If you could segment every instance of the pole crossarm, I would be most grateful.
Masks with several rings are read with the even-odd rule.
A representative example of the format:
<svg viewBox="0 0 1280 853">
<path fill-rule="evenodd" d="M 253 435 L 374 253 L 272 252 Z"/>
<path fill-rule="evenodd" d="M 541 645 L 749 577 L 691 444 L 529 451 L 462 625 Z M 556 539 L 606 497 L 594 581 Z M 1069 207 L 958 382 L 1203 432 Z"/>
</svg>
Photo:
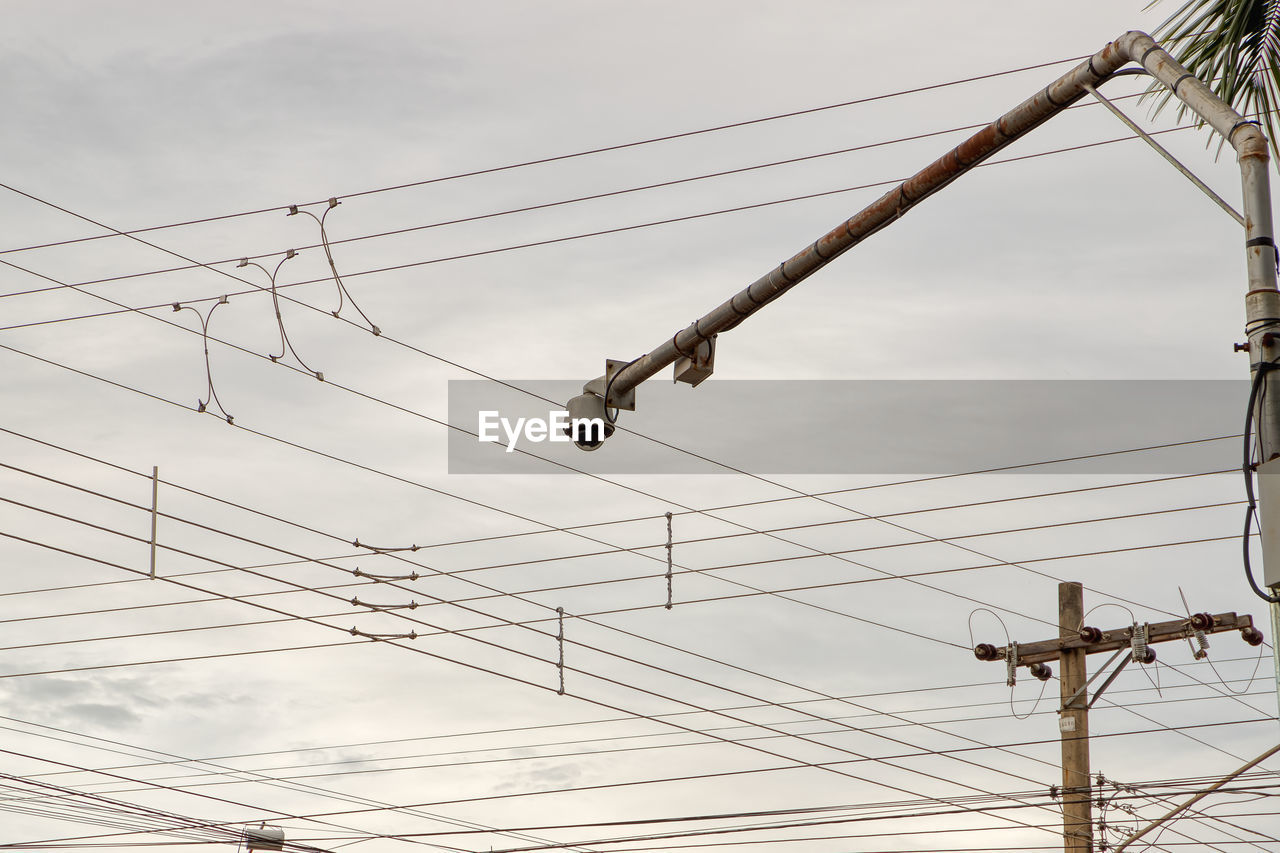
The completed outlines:
<svg viewBox="0 0 1280 853">
<path fill-rule="evenodd" d="M 605 397 L 604 405 L 631 410 L 630 391 L 665 367 L 699 352 L 715 335 L 728 330 L 876 232 L 897 221 L 914 206 L 1087 95 L 1131 61 L 1140 64 L 1152 77 L 1168 86 L 1175 97 L 1225 139 L 1237 151 L 1244 189 L 1243 208 L 1249 294 L 1266 294 L 1255 300 L 1258 316 L 1280 316 L 1280 299 L 1276 299 L 1276 266 L 1267 168 L 1268 156 L 1266 139 L 1255 123 L 1247 121 L 1143 32 L 1128 32 L 915 174 L 693 323 L 679 331 L 651 351 L 584 386 L 585 393 Z"/>
<path fill-rule="evenodd" d="M 1017 666 L 1030 665 L 1057 660 L 1064 651 L 1083 650 L 1088 654 L 1118 650 L 1130 646 L 1134 636 L 1134 625 L 1105 631 L 1082 625 L 1078 634 L 1056 639 L 1018 644 Z M 1207 634 L 1238 630 L 1245 634 L 1246 642 L 1252 637 L 1259 638 L 1250 615 L 1241 615 L 1231 612 L 1211 615 L 1199 614 L 1190 618 L 1147 624 L 1149 644 L 1185 639 L 1200 631 Z M 979 643 L 974 650 L 975 656 L 982 660 L 1005 660 L 1008 648 Z"/>
</svg>

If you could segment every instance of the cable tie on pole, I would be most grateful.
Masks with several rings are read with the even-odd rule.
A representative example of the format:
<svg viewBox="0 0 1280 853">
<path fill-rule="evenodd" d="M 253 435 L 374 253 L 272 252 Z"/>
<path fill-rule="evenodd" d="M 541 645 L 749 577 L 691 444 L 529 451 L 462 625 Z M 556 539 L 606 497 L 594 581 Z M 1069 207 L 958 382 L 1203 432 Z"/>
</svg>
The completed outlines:
<svg viewBox="0 0 1280 853">
<path fill-rule="evenodd" d="M 667 600 L 664 608 L 670 610 L 673 606 L 673 552 L 672 523 L 673 515 L 669 510 L 666 514 L 667 536 L 666 548 L 667 554 L 667 569 L 666 573 L 667 593 Z"/>
<path fill-rule="evenodd" d="M 559 655 L 557 667 L 559 678 L 559 686 L 557 691 L 558 695 L 565 695 L 564 650 L 564 607 L 557 607 L 556 609 L 558 620 L 558 632 L 557 636 Z"/>
</svg>

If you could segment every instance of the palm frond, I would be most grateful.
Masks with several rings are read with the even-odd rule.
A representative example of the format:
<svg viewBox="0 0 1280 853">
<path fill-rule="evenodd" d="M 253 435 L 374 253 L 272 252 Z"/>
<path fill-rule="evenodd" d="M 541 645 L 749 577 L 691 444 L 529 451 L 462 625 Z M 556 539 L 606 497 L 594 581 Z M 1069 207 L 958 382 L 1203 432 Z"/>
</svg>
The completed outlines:
<svg viewBox="0 0 1280 853">
<path fill-rule="evenodd" d="M 1280 104 L 1280 0 L 1188 0 L 1152 34 L 1189 71 L 1205 82 L 1224 100 L 1245 116 L 1258 119 L 1265 129 L 1274 155 L 1280 167 L 1280 118 L 1276 111 Z M 1156 98 L 1152 114 L 1157 114 L 1171 102 L 1172 92 L 1157 82 L 1147 92 Z M 1187 112 L 1186 106 L 1179 104 L 1178 114 L 1180 118 Z M 1153 0 L 1147 8 L 1158 4 L 1162 0 Z"/>
</svg>

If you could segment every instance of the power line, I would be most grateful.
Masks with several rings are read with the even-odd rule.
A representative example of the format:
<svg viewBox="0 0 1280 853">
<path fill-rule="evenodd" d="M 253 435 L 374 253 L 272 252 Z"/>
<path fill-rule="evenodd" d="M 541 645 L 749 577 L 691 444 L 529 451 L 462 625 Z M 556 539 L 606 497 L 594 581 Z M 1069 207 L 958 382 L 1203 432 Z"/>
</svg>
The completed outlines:
<svg viewBox="0 0 1280 853">
<path fill-rule="evenodd" d="M 1079 56 L 969 77 L 826 105 L 722 124 L 694 130 L 656 136 L 628 142 L 485 168 L 339 195 L 337 199 L 347 199 L 419 187 L 466 178 L 574 159 L 750 126 L 904 96 L 1079 61 L 1088 57 Z M 1 250 L 0 255 L 133 235 L 266 213 L 289 211 L 290 205 L 276 206 L 228 214 L 224 214 L 129 230 L 85 237 Z M 307 207 L 329 203 L 326 199 L 297 205 Z M 20 190 L 4 187 L 24 195 Z"/>
<path fill-rule="evenodd" d="M 345 273 L 343 279 L 373 275 L 569 242 L 696 220 L 898 184 L 902 182 L 901 178 L 880 181 L 725 208 L 527 242 Z M 182 300 L 187 306 L 270 290 L 213 266 L 230 260 L 203 263 L 145 241 L 140 241 L 146 245 L 186 260 L 192 266 L 117 276 L 72 284 L 62 282 L 27 268 L 0 259 L 0 264 L 53 283 L 51 290 L 81 287 L 163 273 L 203 268 L 250 286 L 249 290 L 239 290 L 219 295 Z M 125 313 L 169 309 L 173 301 L 148 305 L 4 326 L 0 326 L 3 331 L 113 316 Z M 1012 163 L 1138 139 L 1138 135 L 1126 135 L 1105 140 L 979 163 L 973 169 Z M 278 284 L 276 290 L 331 282 L 333 278 L 328 276 Z M 284 297 L 294 304 L 331 315 L 328 311 L 291 297 Z M 1150 132 L 1151 136 L 1194 129 L 1189 125 Z M 364 327 L 345 318 L 336 319 L 367 331 Z M 101 227 L 109 227 L 81 215 L 72 214 Z M 114 302 L 89 291 L 79 291 L 109 302 Z M 64 208 L 45 202 L 59 210 L 70 213 Z M 126 232 L 115 232 L 127 236 Z"/>
</svg>

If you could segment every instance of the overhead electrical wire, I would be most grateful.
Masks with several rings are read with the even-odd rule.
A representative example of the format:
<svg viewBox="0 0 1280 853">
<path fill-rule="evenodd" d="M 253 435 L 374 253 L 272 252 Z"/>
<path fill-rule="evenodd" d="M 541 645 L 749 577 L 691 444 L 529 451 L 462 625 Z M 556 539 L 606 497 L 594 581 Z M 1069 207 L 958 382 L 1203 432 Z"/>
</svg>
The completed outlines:
<svg viewBox="0 0 1280 853">
<path fill-rule="evenodd" d="M 985 122 L 952 127 L 945 129 L 746 166 L 595 193 L 479 214 L 328 241 L 327 245 L 332 246 L 371 240 L 543 210 L 723 177 L 787 165 L 978 129 L 985 127 Z M 94 285 L 187 271 L 238 262 L 242 258 L 236 257 L 111 276 L 78 282 L 76 286 Z M 0 293 L 0 299 L 55 291 L 66 285 L 53 284 L 45 287 Z M 160 229 L 147 228 L 137 230 L 114 232 L 93 239 L 134 235 Z M 279 252 L 247 256 L 246 260 L 261 260 L 277 256 Z M 1 184 L 3 188 L 43 203 L 38 197 Z M 321 243 L 293 247 L 298 252 L 324 247 Z M 1117 101 L 1143 97 L 1138 93 L 1111 99 Z M 1095 106 L 1094 102 L 1072 105 L 1069 110 Z M 0 251 L 0 256 L 25 250 Z M 881 183 L 854 188 L 859 189 L 885 185 Z M 293 210 L 291 205 L 279 210 Z M 59 207 L 65 214 L 72 212 Z"/>
<path fill-rule="evenodd" d="M 656 227 L 819 198 L 902 183 L 902 178 L 886 180 L 772 200 L 575 234 L 526 242 L 488 249 L 344 273 L 344 279 L 348 279 L 497 254 Z M 145 245 L 187 260 L 191 266 L 70 283 L 61 282 L 28 268 L 0 259 L 0 265 L 52 282 L 53 287 L 38 291 L 23 291 L 32 293 L 68 288 L 72 289 L 155 274 L 204 268 L 249 286 L 247 290 L 238 290 L 218 295 L 181 300 L 184 305 L 193 305 L 272 290 L 218 268 L 215 264 L 231 262 L 227 260 L 204 263 L 141 240 Z M 134 307 L 120 307 L 116 310 L 1 326 L 0 331 L 5 331 L 156 310 L 168 310 L 174 302 L 170 301 Z M 1126 135 L 1096 142 L 1079 144 L 1032 154 L 987 161 L 975 165 L 974 169 L 1012 163 L 1138 139 L 1138 135 Z M 277 291 L 333 281 L 329 275 L 317 278 L 283 283 L 274 287 Z M 328 311 L 287 295 L 280 296 L 294 304 L 332 315 Z M 1193 129 L 1190 125 L 1151 132 L 1152 136 Z M 57 209 L 105 228 L 101 223 L 46 202 Z M 79 291 L 119 305 L 113 301 L 91 291 Z M 364 327 L 346 318 L 336 318 L 368 332 Z M 279 256 L 278 252 L 263 257 Z"/>
<path fill-rule="evenodd" d="M 423 179 L 334 196 L 340 200 L 385 193 L 568 160 L 698 136 L 900 97 L 1080 61 L 1089 57 L 1079 56 L 1030 65 L 836 103 L 710 126 L 698 129 L 655 136 L 629 142 L 591 148 L 569 153 L 531 159 L 493 167 L 488 167 L 427 179 Z M 291 206 L 287 204 L 234 213 L 217 215 L 171 223 L 97 235 L 0 250 L 2 255 L 138 234 L 273 212 L 287 212 Z M 328 199 L 296 205 L 300 207 L 326 204 Z"/>
<path fill-rule="evenodd" d="M 752 672 L 751 674 L 755 675 L 759 677 L 766 677 L 759 674 L 761 673 L 756 673 Z M 637 639 L 644 639 L 646 638 L 642 638 L 637 636 Z M 738 667 L 734 668 L 737 669 L 741 670 L 742 668 Z M 751 672 L 748 670 L 742 670 L 742 671 Z M 793 686 L 793 687 L 798 685 L 790 685 Z M 631 636 L 635 636 L 637 635 L 633 635 Z M 686 649 L 686 653 L 688 653 Z"/>
<path fill-rule="evenodd" d="M 93 222 L 101 227 L 107 228 L 100 223 L 95 222 L 95 221 L 79 215 L 72 212 L 56 205 L 52 205 L 58 209 L 63 211 L 71 215 L 76 216 L 80 218 L 86 219 L 88 221 Z M 177 255 L 179 257 L 184 257 L 186 256 L 179 255 L 168 250 L 147 242 L 142 240 L 138 241 L 158 250 L 168 252 L 168 253 Z M 781 485 L 765 478 L 760 477 L 757 475 L 749 475 L 764 482 L 769 483 L 775 486 L 782 487 Z M 853 512 L 858 512 L 851 508 L 838 504 L 831 503 L 832 506 L 835 506 L 843 510 Z M 410 411 L 402 407 L 394 405 L 396 404 L 391 404 L 384 400 L 378 401 L 384 404 L 393 406 L 393 407 L 403 411 L 409 412 Z M 964 546 L 960 546 L 958 545 L 954 547 L 958 547 L 964 550 L 969 551 L 973 553 L 979 554 L 983 556 L 989 556 L 981 553 L 983 552 L 979 552 L 972 549 L 967 548 Z M 905 530 L 910 531 L 908 532 L 916 533 L 916 535 L 926 536 L 928 535 L 900 526 L 902 525 L 893 525 L 898 526 Z M 415 351 L 421 352 L 425 355 L 427 355 L 433 358 L 439 358 L 432 354 L 424 352 L 420 350 L 416 350 L 416 348 L 410 347 L 410 349 L 415 349 Z M 783 539 L 780 537 L 774 537 L 780 539 L 780 541 L 788 542 L 790 544 L 799 545 L 799 543 L 792 542 L 789 540 Z M 416 414 L 421 417 L 427 417 L 427 419 L 435 421 L 437 419 L 431 418 L 428 416 L 422 415 L 419 413 L 410 412 L 412 414 Z M 94 296 L 97 298 L 106 298 L 100 296 L 96 294 L 93 294 L 87 291 L 78 291 L 80 292 L 84 292 Z M 340 387 L 344 387 L 344 390 L 359 394 L 359 392 L 354 392 L 354 389 L 346 388 L 343 386 L 337 386 Z M 602 478 L 599 479 L 604 479 L 605 482 L 609 482 L 615 485 L 621 485 L 615 482 L 617 481 L 612 481 Z M 179 324 L 175 324 L 169 321 L 164 321 L 170 323 L 170 325 L 174 325 L 180 328 L 185 328 Z M 230 275 L 220 270 L 213 270 L 214 271 L 224 275 Z M 948 594 L 955 595 L 955 593 L 943 590 Z M 728 466 L 722 466 L 723 467 L 727 467 L 731 470 L 738 470 Z M 943 541 L 932 537 L 928 537 L 934 539 L 934 541 Z M 369 395 L 365 395 L 361 394 L 361 396 L 368 398 Z M 132 310 L 136 310 L 141 311 L 141 309 L 129 309 Z M 963 595 L 958 597 L 965 598 Z M 375 400 L 378 398 L 370 398 Z M 674 449 L 679 450 L 679 448 L 673 448 Z M 635 491 L 633 488 L 629 490 Z M 651 495 L 649 497 L 657 497 Z M 452 364 L 452 362 L 448 362 L 445 360 L 448 363 Z M 738 472 L 741 473 L 748 473 L 746 472 Z M 35 198 L 34 195 L 30 197 Z M 238 347 L 237 347 L 237 349 L 243 349 Z M 870 568 L 865 566 L 864 566 L 864 568 Z M 1033 156 L 1039 156 L 1037 155 L 1030 155 Z M 307 304 L 305 303 L 298 303 L 301 304 Z M 257 289 L 263 289 L 258 287 Z M 215 340 L 219 340 L 216 337 Z M 739 525 L 745 527 L 745 525 Z M 210 267 L 211 270 L 214 268 Z M 111 300 L 105 300 L 108 301 L 113 301 Z M 709 461 L 714 461 L 712 460 L 706 460 Z M 721 463 L 715 463 L 718 464 L 723 464 Z M 1179 128 L 1174 128 L 1175 130 Z M 1004 160 L 1000 162 L 1005 162 Z M 158 317 L 154 319 L 159 319 Z M 206 340 L 208 339 L 206 335 Z M 392 338 L 388 340 L 393 340 Z M 224 343 L 226 342 L 218 341 Z M 274 361 L 276 359 L 271 359 Z M 576 470 L 575 468 L 571 470 Z M 628 488 L 627 486 L 623 488 Z M 829 501 L 825 503 L 830 503 Z M 437 423 L 440 421 L 436 421 Z M 273 292 L 274 294 L 274 287 Z M 38 200 L 40 199 L 35 199 Z M 312 306 L 307 306 L 310 307 Z M 398 343 L 400 342 L 395 342 Z M 524 389 L 519 389 L 522 390 Z M 683 451 L 686 452 L 688 451 Z"/>
<path fill-rule="evenodd" d="M 841 762 L 819 763 L 796 758 L 758 746 L 724 738 L 714 734 L 691 728 L 669 720 L 660 720 L 649 714 L 616 706 L 600 699 L 583 696 L 575 693 L 575 697 L 610 710 L 628 712 L 635 716 L 724 743 L 737 746 L 788 762 L 787 767 L 778 769 L 819 769 L 874 786 L 904 792 L 908 790 L 891 783 L 859 776 L 835 766 Z M 715 711 L 688 700 L 667 696 L 596 673 L 574 670 L 598 680 L 644 694 L 650 695 L 762 729 L 788 734 L 766 724 L 753 723 L 722 711 Z M 395 640 L 386 640 L 385 644 L 412 651 L 440 660 L 543 689 L 555 689 L 547 685 L 531 681 L 523 677 L 441 654 Z M 56 551 L 85 558 L 84 554 L 75 554 L 63 548 L 0 530 L 0 535 Z M 791 737 L 812 743 L 834 751 L 853 755 L 876 762 L 880 760 L 791 733 Z M 346 632 L 343 628 L 326 624 L 310 617 L 298 616 L 299 619 L 323 627 Z M 98 558 L 87 558 L 100 563 L 136 573 L 141 571 Z M 898 767 L 902 770 L 934 779 L 942 779 L 929 773 L 911 768 Z M 162 578 L 170 583 L 207 593 L 211 592 L 183 582 Z M 285 611 L 253 602 L 242 602 L 279 614 Z M 499 646 L 502 650 L 522 656 L 534 657 L 518 650 Z M 750 695 L 719 685 L 712 685 L 740 695 Z M 468 638 L 488 645 L 495 645 L 476 637 Z M 954 782 L 964 787 L 979 790 L 964 783 Z M 398 618 L 406 618 L 403 613 L 397 613 Z M 226 596 L 230 600 L 236 600 L 234 596 Z M 882 762 L 896 767 L 892 762 Z"/>
</svg>

